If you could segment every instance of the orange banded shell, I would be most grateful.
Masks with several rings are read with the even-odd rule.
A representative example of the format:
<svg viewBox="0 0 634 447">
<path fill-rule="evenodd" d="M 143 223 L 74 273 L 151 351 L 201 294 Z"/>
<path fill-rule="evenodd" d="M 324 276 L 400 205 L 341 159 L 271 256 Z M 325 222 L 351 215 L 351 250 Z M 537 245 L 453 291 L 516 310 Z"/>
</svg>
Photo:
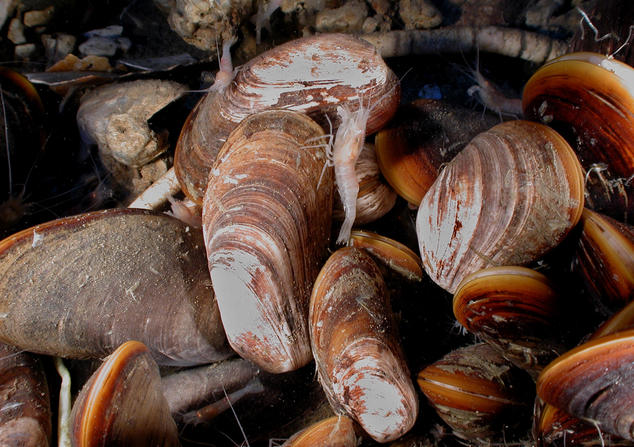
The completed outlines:
<svg viewBox="0 0 634 447">
<path fill-rule="evenodd" d="M 630 440 L 634 440 L 634 367 L 634 330 L 627 330 L 591 340 L 567 352 L 550 363 L 541 373 L 537 381 L 537 393 L 544 401 L 581 419 L 595 421 L 600 429 Z"/>
<path fill-rule="evenodd" d="M 235 79 L 223 93 L 212 92 L 200 101 L 187 119 L 176 147 L 175 160 L 176 173 L 184 192 L 197 203 L 201 202 L 207 182 L 209 169 L 230 132 L 248 115 L 269 109 L 289 109 L 308 114 L 319 121 L 324 127 L 329 126 L 325 116 L 329 117 L 333 125 L 330 133 L 335 134 L 339 121 L 336 111 L 338 105 L 346 104 L 355 111 L 360 106 L 371 108 L 365 133 L 370 134 L 377 131 L 395 112 L 400 99 L 398 79 L 371 44 L 351 35 L 341 34 L 321 34 L 291 41 L 276 47 L 256 57 L 238 69 Z"/>
<path fill-rule="evenodd" d="M 209 268 L 227 338 L 236 352 L 270 372 L 282 372 L 297 369 L 312 360 L 307 324 L 308 304 L 312 285 L 327 254 L 331 221 L 333 194 L 333 169 L 323 170 L 326 159 L 325 149 L 313 142 L 324 134 L 322 128 L 306 115 L 286 110 L 273 110 L 253 115 L 244 120 L 229 137 L 212 169 L 203 205 L 203 225 Z"/>
<path fill-rule="evenodd" d="M 579 221 L 583 207 L 583 173 L 574 152 L 562 137 L 545 125 L 524 121 L 513 121 L 500 124 L 474 138 L 442 171 L 421 203 L 417 215 L 416 226 L 422 262 L 431 279 L 452 294 L 465 276 L 488 266 L 503 265 L 522 265 L 535 260 L 557 245 Z"/>
<path fill-rule="evenodd" d="M 628 180 L 634 172 L 634 149 L 631 144 L 634 139 L 634 69 L 627 64 L 600 54 L 585 52 L 566 54 L 546 63 L 527 81 L 523 94 L 523 109 L 526 117 L 546 124 L 558 131 L 571 144 L 584 168 L 589 171 L 587 186 L 591 193 L 588 201 L 591 207 L 621 219 L 626 216 L 630 220 L 634 218 L 634 205 L 630 202 L 634 197 L 634 188 Z M 608 197 L 608 203 L 599 202 L 604 196 Z M 599 184 L 594 186 L 595 179 Z"/>
</svg>

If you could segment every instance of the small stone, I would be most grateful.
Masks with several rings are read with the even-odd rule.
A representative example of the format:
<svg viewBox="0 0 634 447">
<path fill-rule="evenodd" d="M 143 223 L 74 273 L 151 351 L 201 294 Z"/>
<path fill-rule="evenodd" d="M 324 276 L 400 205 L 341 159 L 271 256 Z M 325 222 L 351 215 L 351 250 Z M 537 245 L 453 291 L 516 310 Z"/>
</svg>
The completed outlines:
<svg viewBox="0 0 634 447">
<path fill-rule="evenodd" d="M 428 0 L 401 0 L 399 4 L 399 14 L 405 25 L 405 29 L 426 29 L 438 26 L 442 23 L 443 18 L 441 12 Z"/>
<path fill-rule="evenodd" d="M 47 8 L 42 10 L 36 10 L 28 11 L 24 13 L 23 21 L 25 26 L 29 27 L 33 27 L 48 24 L 53 16 L 55 8 L 52 5 Z"/>
<path fill-rule="evenodd" d="M 118 47 L 116 41 L 109 38 L 101 37 L 95 36 L 97 37 L 92 37 L 80 44 L 78 48 L 81 54 L 85 55 L 106 56 L 114 56 L 116 52 Z"/>
<path fill-rule="evenodd" d="M 55 35 L 43 34 L 41 38 L 47 59 L 50 63 L 54 63 L 63 59 L 73 51 L 76 41 L 75 36 L 68 34 L 60 33 Z"/>
<path fill-rule="evenodd" d="M 366 34 L 370 33 L 375 32 L 378 28 L 379 23 L 376 17 L 368 17 L 364 22 L 362 28 L 363 33 L 367 33 Z"/>
<path fill-rule="evenodd" d="M 13 18 L 10 22 L 8 27 L 7 36 L 9 40 L 15 44 L 21 44 L 26 43 L 26 39 L 24 33 L 24 27 L 21 21 L 17 18 Z"/>
<path fill-rule="evenodd" d="M 336 9 L 327 9 L 317 13 L 315 27 L 318 32 L 343 32 L 352 33 L 362 31 L 363 25 L 368 14 L 368 10 L 366 4 L 358 0 L 353 0 Z"/>
<path fill-rule="evenodd" d="M 16 58 L 21 59 L 27 59 L 34 55 L 36 48 L 35 44 L 31 43 L 26 43 L 24 44 L 16 45 L 14 51 Z"/>
</svg>

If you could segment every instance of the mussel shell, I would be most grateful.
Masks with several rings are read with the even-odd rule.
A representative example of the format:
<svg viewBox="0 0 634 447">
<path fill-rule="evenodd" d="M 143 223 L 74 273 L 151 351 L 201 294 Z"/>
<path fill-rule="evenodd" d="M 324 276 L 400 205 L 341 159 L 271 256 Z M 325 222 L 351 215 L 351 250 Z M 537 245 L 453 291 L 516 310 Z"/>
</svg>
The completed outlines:
<svg viewBox="0 0 634 447">
<path fill-rule="evenodd" d="M 308 303 L 313 282 L 327 253 L 330 231 L 333 195 L 333 174 L 331 168 L 324 169 L 326 161 L 325 149 L 310 142 L 324 135 L 322 128 L 306 115 L 286 110 L 260 112 L 245 119 L 229 137 L 212 169 L 203 205 L 203 225 L 209 269 L 229 343 L 242 356 L 254 362 L 269 372 L 282 372 L 297 369 L 312 359 L 307 325 Z"/>
<path fill-rule="evenodd" d="M 135 341 L 130 341 L 125 343 L 112 353 L 92 376 L 82 389 L 73 407 L 71 416 L 73 445 L 79 447 L 113 446 L 136 445 L 179 446 L 177 427 L 169 412 L 168 406 L 162 392 L 158 367 L 143 344 Z"/>
<path fill-rule="evenodd" d="M 587 170 L 601 166 L 607 167 L 606 179 L 603 184 L 604 193 L 594 192 L 588 200 L 593 208 L 621 219 L 625 216 L 629 219 L 634 219 L 634 205 L 628 202 L 628 197 L 634 197 L 633 187 L 627 181 L 634 171 L 634 150 L 631 143 L 634 139 L 634 69 L 626 64 L 596 53 L 571 53 L 548 62 L 535 73 L 526 84 L 523 95 L 523 110 L 526 118 L 542 122 L 553 128 L 566 138 L 576 152 L 583 167 Z M 615 196 L 611 203 L 592 206 L 593 197 L 599 197 L 603 195 Z M 613 188 L 614 181 L 621 182 L 620 188 Z M 594 179 L 594 175 L 588 175 L 589 182 Z"/>
<path fill-rule="evenodd" d="M 338 415 L 320 421 L 306 428 L 300 432 L 294 435 L 285 442 L 281 447 L 357 447 L 358 441 L 355 432 L 353 420 L 343 415 Z"/>
<path fill-rule="evenodd" d="M 376 260 L 410 280 L 421 281 L 423 276 L 423 272 L 420 257 L 408 247 L 401 243 L 395 240 L 370 231 L 360 230 L 353 230 L 350 235 L 349 246 L 360 248 L 364 249 L 373 256 Z"/>
<path fill-rule="evenodd" d="M 418 375 L 418 385 L 438 414 L 453 430 L 458 437 L 473 441 L 486 443 L 501 438 L 506 427 L 521 425 L 529 411 L 528 398 L 533 387 L 530 379 L 487 344 L 481 343 L 454 350 L 439 360 L 420 371 Z"/>
<path fill-rule="evenodd" d="M 564 139 L 551 129 L 541 124 L 524 121 L 511 121 L 498 125 L 474 138 L 442 171 L 420 204 L 416 221 L 416 226 L 422 262 L 428 275 L 440 286 L 453 293 L 465 276 L 488 266 L 503 265 L 523 265 L 535 260 L 560 243 L 579 220 L 583 207 L 583 174 L 576 156 Z"/>
<path fill-rule="evenodd" d="M 329 258 L 316 279 L 311 298 L 309 321 L 312 347 L 319 379 L 331 404 L 337 413 L 343 412 L 358 422 L 371 437 L 379 442 L 385 442 L 398 438 L 410 429 L 416 420 L 418 405 L 416 394 L 397 338 L 386 286 L 379 269 L 370 256 L 361 250 L 353 247 L 346 247 L 338 250 Z"/>
<path fill-rule="evenodd" d="M 136 339 L 146 344 L 158 363 L 175 365 L 190 365 L 207 363 L 226 358 L 231 352 L 226 342 L 206 265 L 202 233 L 165 214 L 136 209 L 111 209 L 56 220 L 24 230 L 0 241 L 0 340 L 32 352 L 74 358 L 103 358 L 127 340 Z"/>
<path fill-rule="evenodd" d="M 498 123 L 498 119 L 492 115 L 485 115 L 475 110 L 443 101 L 428 99 L 419 99 L 409 104 L 401 106 L 389 124 L 378 132 L 375 138 L 377 160 L 381 171 L 387 181 L 399 195 L 413 205 L 418 206 L 425 194 L 437 177 L 442 165 L 448 162 L 465 147 L 473 137 Z"/>
<path fill-rule="evenodd" d="M 1 402 L 0 411 L 0 445 L 7 446 L 22 446 L 45 447 L 50 445 L 52 428 L 48 386 L 43 366 L 36 356 L 4 344 L 0 344 L 0 398 Z"/>
<path fill-rule="evenodd" d="M 628 330 L 591 340 L 567 352 L 555 360 L 544 369 L 537 380 L 537 392 L 542 400 L 561 409 L 578 418 L 593 421 L 603 430 L 629 440 L 634 440 L 634 399 L 632 395 L 634 388 L 634 330 Z"/>
<path fill-rule="evenodd" d="M 632 227 L 590 210 L 584 209 L 581 219 L 581 233 L 577 248 L 576 266 L 583 278 L 587 288 L 594 298 L 604 306 L 613 310 L 618 309 L 634 299 L 634 231 Z"/>
<path fill-rule="evenodd" d="M 307 113 L 328 129 L 327 115 L 332 123 L 331 135 L 335 134 L 339 121 L 336 111 L 338 105 L 347 104 L 353 111 L 360 107 L 371 107 L 365 134 L 376 132 L 395 112 L 400 99 L 398 79 L 371 44 L 351 35 L 339 34 L 321 34 L 291 41 L 278 46 L 256 57 L 238 69 L 235 79 L 223 93 L 212 92 L 200 101 L 188 118 L 181 133 L 175 153 L 175 165 L 177 176 L 185 193 L 197 203 L 201 202 L 207 182 L 208 172 L 220 148 L 232 130 L 248 115 L 268 109 L 282 108 Z"/>
<path fill-rule="evenodd" d="M 458 321 L 469 331 L 480 337 L 491 345 L 506 358 L 535 377 L 544 366 L 554 359 L 561 348 L 556 340 L 557 329 L 560 325 L 559 319 L 562 314 L 562 302 L 548 278 L 540 273 L 528 268 L 515 266 L 486 268 L 467 276 L 458 287 L 453 299 L 453 311 Z"/>
</svg>

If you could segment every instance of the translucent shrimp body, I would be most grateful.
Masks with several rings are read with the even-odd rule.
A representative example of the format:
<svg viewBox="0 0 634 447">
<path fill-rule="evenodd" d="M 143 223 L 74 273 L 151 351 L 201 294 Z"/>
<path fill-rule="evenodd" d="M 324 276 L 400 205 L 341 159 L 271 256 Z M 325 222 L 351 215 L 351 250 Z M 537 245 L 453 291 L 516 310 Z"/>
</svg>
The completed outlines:
<svg viewBox="0 0 634 447">
<path fill-rule="evenodd" d="M 358 110 L 352 111 L 346 105 L 336 108 L 341 122 L 336 134 L 332 151 L 332 156 L 335 172 L 335 178 L 345 215 L 337 241 L 338 244 L 344 244 L 348 241 L 356 215 L 356 201 L 359 189 L 359 182 L 355 170 L 355 165 L 362 148 L 365 138 L 366 126 L 371 108 L 361 105 Z"/>
</svg>

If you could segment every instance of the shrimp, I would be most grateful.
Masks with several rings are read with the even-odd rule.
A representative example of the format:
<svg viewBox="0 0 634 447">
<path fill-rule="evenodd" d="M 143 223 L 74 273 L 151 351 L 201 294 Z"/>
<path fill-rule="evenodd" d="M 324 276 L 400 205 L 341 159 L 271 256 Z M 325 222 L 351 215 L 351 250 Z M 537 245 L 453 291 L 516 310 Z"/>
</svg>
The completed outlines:
<svg viewBox="0 0 634 447">
<path fill-rule="evenodd" d="M 233 67 L 230 49 L 232 45 L 236 42 L 237 38 L 234 36 L 224 42 L 222 48 L 222 55 L 219 61 L 219 70 L 216 75 L 214 83 L 209 87 L 209 91 L 223 92 L 231 83 L 235 76 L 235 71 Z"/>
<path fill-rule="evenodd" d="M 336 133 L 333 147 L 329 156 L 333 161 L 335 172 L 335 178 L 345 215 L 337 241 L 338 244 L 343 244 L 348 242 L 351 231 L 356 215 L 356 202 L 359 189 L 359 181 L 355 171 L 355 165 L 364 143 L 366 126 L 371 108 L 360 105 L 357 111 L 352 111 L 345 105 L 339 106 L 337 110 L 341 123 Z"/>
</svg>

